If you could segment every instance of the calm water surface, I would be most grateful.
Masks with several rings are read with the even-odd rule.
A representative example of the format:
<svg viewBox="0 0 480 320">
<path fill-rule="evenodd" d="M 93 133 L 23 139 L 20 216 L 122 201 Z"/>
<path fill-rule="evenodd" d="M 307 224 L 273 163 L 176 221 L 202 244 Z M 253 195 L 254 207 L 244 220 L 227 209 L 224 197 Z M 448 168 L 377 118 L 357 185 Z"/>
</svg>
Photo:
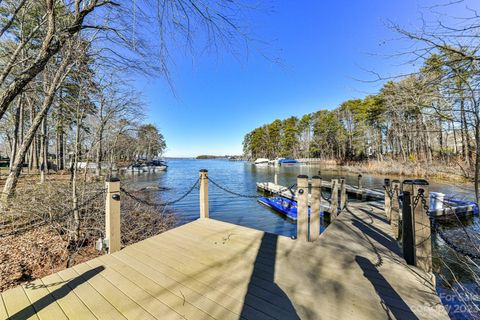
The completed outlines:
<svg viewBox="0 0 480 320">
<path fill-rule="evenodd" d="M 275 168 L 271 167 L 257 167 L 247 162 L 222 160 L 168 160 L 168 171 L 157 173 L 127 174 L 125 181 L 127 189 L 138 189 L 148 186 L 160 186 L 168 189 L 154 193 L 154 199 L 159 202 L 174 200 L 185 193 L 198 178 L 198 170 L 207 169 L 211 179 L 233 191 L 243 194 L 262 196 L 256 190 L 256 182 L 273 181 L 277 171 L 279 184 L 289 186 L 295 184 L 297 175 L 304 174 L 311 176 L 319 174 L 320 166 L 306 165 Z M 278 213 L 257 203 L 256 199 L 243 198 L 229 194 L 209 183 L 209 196 L 210 216 L 215 219 L 268 232 L 291 237 L 296 236 L 296 224 Z M 473 268 L 473 272 L 467 272 L 465 266 L 446 246 L 437 236 L 434 240 L 434 249 L 444 257 L 447 263 L 438 260 L 434 261 L 437 277 L 437 290 L 446 306 L 451 305 L 450 316 L 454 319 L 467 319 L 471 318 L 468 312 L 453 312 L 468 310 L 472 306 L 459 309 L 457 301 L 460 295 L 471 294 L 475 297 L 480 297 L 480 291 L 475 282 L 474 274 L 478 274 L 478 267 L 474 265 L 468 266 Z M 199 218 L 199 190 L 194 190 L 191 194 L 171 208 L 175 213 L 178 224 L 183 224 Z M 430 190 L 445 193 L 447 197 L 468 200 L 474 200 L 474 191 L 471 185 L 445 183 L 430 180 Z M 338 171 L 322 171 L 321 175 L 323 179 L 328 180 L 342 176 L 346 178 L 347 184 L 357 185 L 357 174 Z M 384 176 L 364 175 L 363 183 L 366 188 L 382 189 Z M 470 216 L 462 219 L 462 223 L 467 226 L 469 232 L 476 235 L 476 241 L 480 232 L 480 224 L 478 218 Z M 459 242 L 464 241 L 464 231 L 458 227 L 458 223 L 444 225 L 452 238 L 457 237 Z M 447 285 L 447 281 L 453 280 L 450 270 L 453 270 L 463 287 L 452 289 Z M 475 305 L 480 305 L 480 301 L 474 301 Z"/>
</svg>

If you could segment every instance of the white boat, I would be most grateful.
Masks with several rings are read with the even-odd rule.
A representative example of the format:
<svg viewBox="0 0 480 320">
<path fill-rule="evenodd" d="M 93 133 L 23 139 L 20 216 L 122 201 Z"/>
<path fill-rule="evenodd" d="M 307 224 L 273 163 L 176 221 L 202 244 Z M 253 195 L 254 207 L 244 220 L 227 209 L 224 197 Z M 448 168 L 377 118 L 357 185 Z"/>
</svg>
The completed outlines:
<svg viewBox="0 0 480 320">
<path fill-rule="evenodd" d="M 258 166 L 267 166 L 269 162 L 269 159 L 263 158 L 257 158 L 259 159 L 255 160 L 254 164 Z"/>
<path fill-rule="evenodd" d="M 269 165 L 275 166 L 279 166 L 280 165 L 280 161 L 286 158 L 276 158 L 275 160 L 271 160 L 269 161 Z"/>
</svg>

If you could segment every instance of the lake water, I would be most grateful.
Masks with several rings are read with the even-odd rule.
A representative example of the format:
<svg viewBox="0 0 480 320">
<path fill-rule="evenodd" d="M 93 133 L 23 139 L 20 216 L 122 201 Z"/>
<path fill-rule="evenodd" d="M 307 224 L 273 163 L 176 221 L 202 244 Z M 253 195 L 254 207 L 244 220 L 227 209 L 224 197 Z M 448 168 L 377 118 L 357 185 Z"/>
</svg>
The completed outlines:
<svg viewBox="0 0 480 320">
<path fill-rule="evenodd" d="M 156 173 L 128 174 L 123 181 L 125 188 L 134 190 L 149 186 L 158 186 L 167 189 L 153 193 L 153 200 L 160 202 L 175 200 L 189 190 L 198 177 L 200 169 L 208 169 L 209 177 L 221 185 L 239 194 L 262 196 L 256 190 L 256 182 L 274 181 L 275 171 L 278 175 L 278 181 L 281 185 L 290 186 L 296 183 L 297 174 L 305 174 L 311 177 L 318 174 L 320 167 L 312 165 L 293 166 L 276 168 L 272 167 L 258 167 L 246 162 L 238 161 L 181 159 L 183 160 L 168 160 L 168 171 Z M 296 223 L 258 203 L 255 199 L 238 197 L 222 190 L 209 183 L 209 211 L 212 218 L 268 232 L 291 237 L 296 236 Z M 437 289 L 444 303 L 451 306 L 450 316 L 455 319 L 470 319 L 468 312 L 457 312 L 458 299 L 466 295 L 472 295 L 467 299 L 470 304 L 472 299 L 480 297 L 480 290 L 476 283 L 478 267 L 470 264 L 457 256 L 438 237 L 434 237 L 434 251 L 446 258 L 441 260 L 434 259 L 434 268 L 437 275 Z M 170 208 L 176 215 L 178 224 L 183 224 L 199 218 L 199 191 L 195 190 L 184 199 Z M 474 191 L 471 185 L 456 184 L 434 181 L 430 181 L 430 191 L 445 193 L 448 197 L 467 200 L 474 200 Z M 341 177 L 345 177 L 348 184 L 357 185 L 357 174 L 347 172 L 322 170 L 321 175 L 324 180 Z M 479 246 L 478 237 L 480 226 L 478 216 L 462 218 L 462 223 L 474 237 L 475 245 Z M 464 229 L 456 222 L 443 225 L 449 235 L 460 243 L 465 242 Z M 363 175 L 363 185 L 367 188 L 382 189 L 384 176 Z M 461 285 L 457 284 L 452 288 L 447 284 L 454 279 L 450 270 L 453 270 Z M 480 306 L 480 301 L 476 300 L 473 305 Z M 471 306 L 466 306 L 464 310 L 470 310 Z M 473 244 L 463 243 L 468 246 Z M 469 268 L 473 271 L 465 270 Z"/>
</svg>

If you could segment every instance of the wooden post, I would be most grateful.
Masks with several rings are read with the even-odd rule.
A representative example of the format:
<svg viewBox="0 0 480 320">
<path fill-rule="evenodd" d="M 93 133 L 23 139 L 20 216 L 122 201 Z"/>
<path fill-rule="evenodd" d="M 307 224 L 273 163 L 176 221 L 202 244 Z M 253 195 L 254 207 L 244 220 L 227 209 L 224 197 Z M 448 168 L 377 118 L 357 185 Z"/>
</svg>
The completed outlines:
<svg viewBox="0 0 480 320">
<path fill-rule="evenodd" d="M 341 176 L 340 181 L 340 210 L 343 210 L 345 207 L 347 199 L 346 188 L 345 178 Z"/>
<path fill-rule="evenodd" d="M 363 185 L 362 177 L 363 179 L 363 177 L 360 173 L 357 178 L 357 185 L 359 192 L 357 195 L 357 199 L 363 200 L 364 196 Z"/>
<path fill-rule="evenodd" d="M 362 176 L 360 173 L 358 176 L 358 180 L 357 185 L 359 190 L 363 189 L 362 180 Z"/>
<path fill-rule="evenodd" d="M 392 187 L 393 195 L 391 201 L 391 217 L 390 221 L 393 235 L 395 239 L 399 239 L 399 210 L 400 212 L 399 203 L 399 199 L 398 197 L 400 193 L 401 188 L 400 181 L 398 180 L 393 180 L 392 183 Z"/>
<path fill-rule="evenodd" d="M 200 218 L 209 218 L 209 207 L 208 186 L 208 170 L 204 169 L 199 170 L 200 188 Z"/>
<path fill-rule="evenodd" d="M 402 216 L 402 241 L 403 255 L 407 263 L 414 266 L 414 249 L 413 251 L 414 241 L 411 204 L 412 196 L 412 180 L 403 180 L 403 193 Z"/>
<path fill-rule="evenodd" d="M 108 254 L 113 253 L 119 251 L 121 247 L 120 220 L 120 181 L 118 178 L 108 177 L 106 180 L 106 186 L 107 190 L 106 201 L 105 224 L 106 230 L 105 234 L 108 245 Z"/>
<path fill-rule="evenodd" d="M 412 209 L 413 213 L 413 222 L 415 238 L 415 265 L 423 270 L 427 272 L 432 272 L 432 255 L 431 232 L 431 226 L 428 212 L 422 203 L 422 198 L 419 198 L 417 205 Z M 425 180 L 420 179 L 414 180 L 413 189 L 413 193 L 416 197 L 423 189 L 423 197 L 426 201 L 426 205 L 429 206 L 429 183 Z"/>
<path fill-rule="evenodd" d="M 387 220 L 390 222 L 391 218 L 391 207 L 390 188 L 391 186 L 390 179 L 385 178 L 387 179 L 384 179 L 384 209 Z"/>
<path fill-rule="evenodd" d="M 304 175 L 298 175 L 297 180 L 297 192 L 296 196 L 297 202 L 297 239 L 304 241 L 308 241 L 308 176 Z"/>
<path fill-rule="evenodd" d="M 321 201 L 321 177 L 317 176 L 312 176 L 311 194 L 310 217 L 310 230 L 309 234 L 310 234 L 309 240 L 314 241 L 318 239 L 320 232 L 320 223 Z"/>
<path fill-rule="evenodd" d="M 278 184 L 278 176 L 277 172 L 275 172 L 274 177 L 274 182 L 277 186 Z"/>
<path fill-rule="evenodd" d="M 404 208 L 405 206 L 405 198 L 410 198 L 407 201 L 410 208 L 409 210 L 411 214 L 411 221 L 408 222 L 408 226 L 411 230 L 412 235 L 411 248 L 413 258 L 413 262 L 412 264 L 427 272 L 432 272 L 432 256 L 431 233 L 431 228 L 428 213 L 425 209 L 422 203 L 422 197 L 418 197 L 419 193 L 423 190 L 423 197 L 427 202 L 428 207 L 429 195 L 429 183 L 425 180 L 419 179 L 417 180 L 404 181 Z"/>
<path fill-rule="evenodd" d="M 330 221 L 333 222 L 333 220 L 337 217 L 338 201 L 338 180 L 336 179 L 332 179 L 331 182 L 332 186 L 331 187 L 331 195 L 330 214 Z"/>
</svg>

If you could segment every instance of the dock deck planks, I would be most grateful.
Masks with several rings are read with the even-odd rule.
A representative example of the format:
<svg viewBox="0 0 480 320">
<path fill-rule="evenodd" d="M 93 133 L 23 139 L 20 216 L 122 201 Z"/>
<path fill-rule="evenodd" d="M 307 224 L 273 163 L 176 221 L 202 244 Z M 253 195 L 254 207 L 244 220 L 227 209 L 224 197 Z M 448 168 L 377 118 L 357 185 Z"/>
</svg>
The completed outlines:
<svg viewBox="0 0 480 320">
<path fill-rule="evenodd" d="M 116 253 L 100 257 L 28 284 L 1 293 L 0 316 L 36 319 L 60 318 L 81 319 L 294 319 L 444 319 L 448 317 L 432 285 L 428 284 L 431 276 L 414 267 L 406 265 L 401 255 L 397 242 L 392 239 L 389 225 L 380 209 L 372 203 L 354 203 L 349 205 L 314 243 L 307 243 L 211 219 L 201 219 L 127 247 Z"/>
</svg>

